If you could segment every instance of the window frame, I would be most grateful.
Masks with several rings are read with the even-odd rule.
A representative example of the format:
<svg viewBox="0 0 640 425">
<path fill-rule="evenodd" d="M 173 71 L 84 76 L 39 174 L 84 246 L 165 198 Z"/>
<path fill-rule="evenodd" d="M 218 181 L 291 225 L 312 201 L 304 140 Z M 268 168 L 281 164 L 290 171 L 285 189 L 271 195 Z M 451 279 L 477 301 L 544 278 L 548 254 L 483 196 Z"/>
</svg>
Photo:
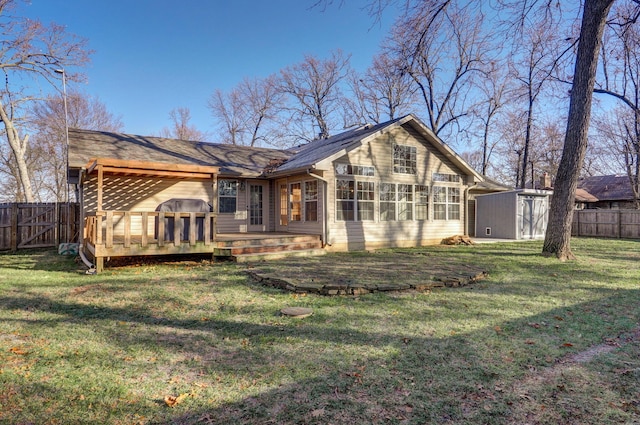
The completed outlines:
<svg viewBox="0 0 640 425">
<path fill-rule="evenodd" d="M 319 189 L 318 180 L 308 180 L 304 181 L 303 202 L 303 210 L 304 222 L 318 222 L 318 211 Z M 315 185 L 315 191 L 311 191 L 308 189 L 310 185 Z M 310 217 L 310 214 L 313 214 L 313 217 Z M 310 194 L 314 196 L 309 197 Z"/>
<path fill-rule="evenodd" d="M 434 185 L 432 195 L 434 220 L 443 221 L 461 221 L 461 188 L 457 186 L 446 186 Z"/>
<path fill-rule="evenodd" d="M 392 148 L 392 159 L 393 171 L 395 174 L 412 175 L 417 175 L 417 147 L 409 145 L 404 145 L 396 143 L 393 143 Z"/>
<path fill-rule="evenodd" d="M 238 204 L 239 184 L 238 180 L 232 179 L 220 179 L 217 181 L 218 201 L 218 214 L 233 214 L 237 213 L 238 209 Z M 223 202 L 223 198 L 225 200 L 233 199 L 232 198 L 236 201 L 233 202 L 233 211 L 229 210 L 222 211 L 223 205 L 227 206 L 227 202 Z M 233 188 L 233 196 L 226 194 L 225 192 Z M 229 183 L 233 183 L 234 184 L 228 188 L 222 187 Z"/>
</svg>

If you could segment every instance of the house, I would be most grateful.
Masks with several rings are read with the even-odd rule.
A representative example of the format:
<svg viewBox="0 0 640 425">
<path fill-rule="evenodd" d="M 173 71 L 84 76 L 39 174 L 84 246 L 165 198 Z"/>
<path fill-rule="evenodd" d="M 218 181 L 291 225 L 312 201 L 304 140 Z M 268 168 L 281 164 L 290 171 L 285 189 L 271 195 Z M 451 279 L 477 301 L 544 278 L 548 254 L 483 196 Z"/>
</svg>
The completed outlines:
<svg viewBox="0 0 640 425">
<path fill-rule="evenodd" d="M 578 191 L 584 191 L 580 199 L 576 199 L 578 208 L 583 209 L 635 209 L 637 204 L 637 199 L 632 188 L 628 175 L 606 175 L 604 176 L 594 176 L 583 178 L 578 181 Z"/>
<path fill-rule="evenodd" d="M 287 236 L 312 238 L 291 241 L 285 250 L 308 249 L 327 251 L 358 250 L 397 246 L 416 246 L 438 242 L 445 237 L 465 232 L 469 189 L 484 179 L 416 117 L 410 115 L 383 123 L 356 128 L 326 139 L 316 140 L 292 150 L 269 149 L 69 129 L 69 178 L 76 186 L 85 225 L 82 243 L 84 252 L 93 258 L 98 270 L 102 269 L 105 257 L 200 253 L 234 256 L 240 261 L 242 255 L 267 251 L 257 240 Z"/>
<path fill-rule="evenodd" d="M 476 237 L 523 240 L 544 238 L 548 221 L 548 213 L 552 191 L 533 189 L 518 189 L 508 191 L 484 194 L 476 197 Z"/>
</svg>

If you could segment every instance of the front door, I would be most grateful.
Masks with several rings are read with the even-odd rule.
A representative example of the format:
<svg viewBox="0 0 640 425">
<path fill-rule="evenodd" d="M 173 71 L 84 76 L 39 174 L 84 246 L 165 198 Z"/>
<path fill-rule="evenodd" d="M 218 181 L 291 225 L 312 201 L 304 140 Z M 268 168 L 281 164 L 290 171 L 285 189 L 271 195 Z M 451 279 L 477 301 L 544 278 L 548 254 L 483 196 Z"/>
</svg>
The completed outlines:
<svg viewBox="0 0 640 425">
<path fill-rule="evenodd" d="M 250 183 L 248 194 L 249 198 L 248 203 L 248 231 L 252 232 L 261 231 L 266 231 L 267 220 L 264 200 L 266 196 L 267 185 L 263 183 Z"/>
</svg>

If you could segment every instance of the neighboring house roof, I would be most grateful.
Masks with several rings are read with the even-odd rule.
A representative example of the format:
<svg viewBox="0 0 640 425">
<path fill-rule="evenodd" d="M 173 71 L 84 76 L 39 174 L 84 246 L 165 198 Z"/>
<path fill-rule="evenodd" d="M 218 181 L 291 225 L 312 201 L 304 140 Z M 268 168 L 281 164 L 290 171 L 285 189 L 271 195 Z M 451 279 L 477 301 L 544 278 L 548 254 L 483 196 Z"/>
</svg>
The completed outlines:
<svg viewBox="0 0 640 425">
<path fill-rule="evenodd" d="M 594 176 L 581 179 L 578 182 L 578 189 L 583 189 L 600 201 L 630 201 L 634 200 L 634 196 L 628 176 L 624 175 L 608 175 L 604 176 Z M 596 202 L 594 201 L 586 201 L 589 202 Z"/>
<path fill-rule="evenodd" d="M 449 160 L 465 174 L 474 176 L 477 182 L 484 178 L 468 164 L 412 114 L 380 124 L 369 125 L 346 131 L 326 139 L 317 140 L 290 150 L 283 150 L 180 140 L 87 130 L 69 129 L 69 169 L 81 169 L 87 165 L 91 159 L 100 158 L 123 159 L 137 159 L 159 163 L 215 166 L 220 167 L 220 174 L 255 177 L 267 174 L 273 176 L 292 174 L 317 167 L 320 163 L 334 160 L 383 133 L 400 126 L 418 133 L 428 141 L 438 152 Z"/>
<path fill-rule="evenodd" d="M 575 197 L 575 201 L 580 202 L 598 202 L 598 198 L 597 198 L 585 190 L 583 189 L 578 188 L 576 191 Z"/>
</svg>

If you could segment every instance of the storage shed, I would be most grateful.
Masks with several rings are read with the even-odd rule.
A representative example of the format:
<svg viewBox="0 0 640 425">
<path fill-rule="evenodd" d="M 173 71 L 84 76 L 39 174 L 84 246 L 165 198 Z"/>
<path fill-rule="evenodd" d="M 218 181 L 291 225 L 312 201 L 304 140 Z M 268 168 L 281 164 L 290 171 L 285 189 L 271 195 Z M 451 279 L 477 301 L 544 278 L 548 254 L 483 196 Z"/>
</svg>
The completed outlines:
<svg viewBox="0 0 640 425">
<path fill-rule="evenodd" d="M 478 195 L 476 199 L 476 238 L 523 239 L 533 239 L 544 238 L 548 221 L 548 214 L 551 192 L 546 190 L 521 189 L 511 191 Z"/>
</svg>

